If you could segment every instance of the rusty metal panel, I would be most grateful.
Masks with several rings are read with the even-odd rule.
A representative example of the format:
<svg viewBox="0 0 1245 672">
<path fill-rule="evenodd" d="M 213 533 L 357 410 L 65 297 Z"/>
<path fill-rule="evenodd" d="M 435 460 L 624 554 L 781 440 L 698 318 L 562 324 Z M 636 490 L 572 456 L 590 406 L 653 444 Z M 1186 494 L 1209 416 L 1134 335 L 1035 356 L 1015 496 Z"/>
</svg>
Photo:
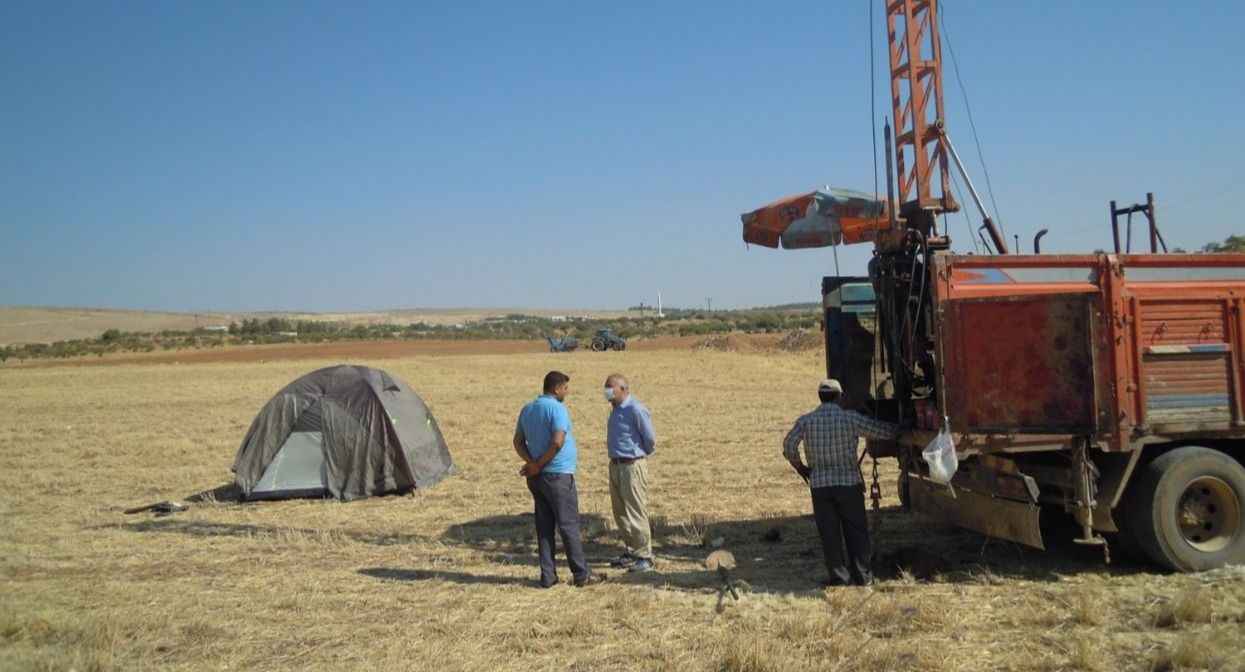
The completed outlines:
<svg viewBox="0 0 1245 672">
<path fill-rule="evenodd" d="M 914 510 L 938 520 L 975 531 L 993 537 L 1007 540 L 1044 550 L 1044 545 L 1039 524 L 1040 507 L 1034 504 L 993 497 L 962 488 L 957 488 L 953 491 L 946 486 L 937 484 L 918 475 L 909 475 L 909 492 Z"/>
<path fill-rule="evenodd" d="M 1126 293 L 1132 297 L 1133 361 L 1131 376 L 1135 381 L 1133 406 L 1144 428 L 1156 434 L 1220 431 L 1241 423 L 1239 353 L 1236 336 L 1235 298 L 1245 289 L 1245 268 L 1197 259 L 1177 268 L 1160 264 L 1151 258 L 1131 258 L 1132 267 L 1126 269 Z"/>
<path fill-rule="evenodd" d="M 1096 424 L 1094 361 L 1092 349 L 1091 303 L 1097 298 L 1083 293 L 949 301 L 944 334 L 949 336 L 947 366 L 949 412 L 953 429 L 960 432 L 1059 433 L 1093 434 Z"/>
<path fill-rule="evenodd" d="M 1158 300 L 1152 301 L 1142 301 L 1139 339 L 1142 346 L 1173 344 L 1227 343 L 1227 325 L 1223 302 L 1214 300 Z"/>
<path fill-rule="evenodd" d="M 1194 418 L 1199 422 L 1217 421 L 1227 422 L 1231 420 L 1230 363 L 1228 350 L 1225 345 L 1219 352 L 1196 352 L 1184 347 L 1185 352 L 1175 352 L 1183 346 L 1167 346 L 1173 350 L 1148 351 L 1143 360 L 1145 382 L 1147 423 L 1154 424 L 1178 422 Z"/>
<path fill-rule="evenodd" d="M 1145 255 L 1093 255 L 936 255 L 932 283 L 941 375 L 940 408 L 950 416 L 957 432 L 968 429 L 956 410 L 977 407 L 977 417 L 992 421 L 985 427 L 971 430 L 977 435 L 1000 437 L 1011 451 L 1027 429 L 1005 423 L 1024 419 L 1024 413 L 998 414 L 979 390 L 1026 402 L 1021 390 L 1033 391 L 1022 366 L 998 369 L 989 379 L 966 379 L 964 373 L 984 375 L 980 345 L 1012 338 L 1024 331 L 1008 311 L 998 311 L 997 320 L 977 319 L 977 336 L 966 336 L 958 307 L 969 301 L 1022 301 L 1057 295 L 1082 294 L 1091 305 L 1090 327 L 1096 430 L 1090 432 L 1107 451 L 1124 451 L 1132 448 L 1142 434 L 1245 429 L 1245 254 Z M 1050 348 L 1037 338 L 1020 334 L 1027 346 L 1015 345 L 1013 351 L 1031 346 L 1038 351 Z M 1164 419 L 1182 406 L 1202 409 L 1175 421 Z M 1006 381 L 1020 381 L 1014 390 L 999 389 Z M 1056 434 L 1080 429 L 1051 429 Z M 1185 346 L 1192 348 L 1188 353 L 1174 351 Z M 1031 408 L 1041 400 L 1027 400 Z M 1155 403 L 1147 392 L 1156 391 Z"/>
</svg>

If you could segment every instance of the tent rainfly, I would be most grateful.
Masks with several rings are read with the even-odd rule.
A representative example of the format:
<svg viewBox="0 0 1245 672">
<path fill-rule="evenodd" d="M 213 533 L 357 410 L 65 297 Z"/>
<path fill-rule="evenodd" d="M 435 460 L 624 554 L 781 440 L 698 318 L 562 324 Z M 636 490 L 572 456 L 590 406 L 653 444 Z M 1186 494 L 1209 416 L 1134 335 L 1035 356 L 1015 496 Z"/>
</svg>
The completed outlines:
<svg viewBox="0 0 1245 672">
<path fill-rule="evenodd" d="M 360 366 L 340 365 L 311 372 L 286 386 L 259 411 L 237 453 L 233 468 L 237 484 L 246 499 L 280 499 L 298 497 L 335 497 L 343 501 L 383 494 L 405 492 L 434 485 L 453 470 L 453 464 L 439 427 L 422 399 L 406 383 L 381 370 Z"/>
</svg>

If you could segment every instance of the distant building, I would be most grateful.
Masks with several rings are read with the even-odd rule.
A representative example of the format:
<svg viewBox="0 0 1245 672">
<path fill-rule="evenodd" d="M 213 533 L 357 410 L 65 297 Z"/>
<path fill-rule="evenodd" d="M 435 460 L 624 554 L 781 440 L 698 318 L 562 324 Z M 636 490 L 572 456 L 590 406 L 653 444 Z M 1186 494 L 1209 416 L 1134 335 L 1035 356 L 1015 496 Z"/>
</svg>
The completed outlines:
<svg viewBox="0 0 1245 672">
<path fill-rule="evenodd" d="M 213 325 L 204 327 L 204 330 L 210 332 L 217 332 L 226 333 L 229 331 L 229 327 L 225 325 Z"/>
<path fill-rule="evenodd" d="M 565 322 L 569 319 L 564 315 L 555 315 L 550 318 L 552 322 Z"/>
<path fill-rule="evenodd" d="M 275 334 L 279 336 L 290 337 L 298 337 L 298 331 L 280 331 Z"/>
</svg>

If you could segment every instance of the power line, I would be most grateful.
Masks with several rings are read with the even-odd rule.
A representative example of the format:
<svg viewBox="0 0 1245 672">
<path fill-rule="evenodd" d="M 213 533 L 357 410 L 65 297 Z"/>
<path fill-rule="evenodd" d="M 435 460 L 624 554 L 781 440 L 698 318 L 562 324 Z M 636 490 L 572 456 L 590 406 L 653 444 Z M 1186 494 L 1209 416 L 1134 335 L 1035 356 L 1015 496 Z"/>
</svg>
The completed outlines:
<svg viewBox="0 0 1245 672">
<path fill-rule="evenodd" d="M 874 34 L 874 17 L 875 0 L 868 0 L 869 28 L 869 57 L 870 73 L 869 77 L 870 87 L 870 109 L 871 133 L 873 156 L 874 198 L 876 202 L 879 197 L 878 150 L 876 119 L 876 79 L 875 68 L 876 52 Z"/>
<path fill-rule="evenodd" d="M 992 186 L 991 176 L 984 157 L 984 153 L 975 124 L 966 88 L 963 83 L 949 32 L 945 24 L 945 0 L 940 7 L 939 18 L 942 25 L 942 33 L 946 39 L 948 50 L 951 56 L 956 79 L 964 101 L 968 119 L 984 174 L 988 192 L 994 212 L 995 218 L 1002 234 L 1006 238 L 1005 221 L 997 204 Z"/>
</svg>

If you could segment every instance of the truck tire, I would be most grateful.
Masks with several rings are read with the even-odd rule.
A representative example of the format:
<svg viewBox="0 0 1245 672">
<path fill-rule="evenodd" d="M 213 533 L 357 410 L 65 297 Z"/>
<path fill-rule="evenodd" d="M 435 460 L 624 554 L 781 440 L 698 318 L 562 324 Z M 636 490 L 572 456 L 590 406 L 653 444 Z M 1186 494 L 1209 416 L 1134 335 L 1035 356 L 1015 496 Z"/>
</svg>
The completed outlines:
<svg viewBox="0 0 1245 672">
<path fill-rule="evenodd" d="M 1132 485 L 1122 514 L 1125 530 L 1150 560 L 1169 569 L 1186 572 L 1196 572 L 1245 561 L 1245 468 L 1223 452 L 1196 446 L 1185 446 L 1164 453 L 1145 466 Z"/>
<path fill-rule="evenodd" d="M 612 349 L 616 351 L 621 351 L 625 350 L 626 346 L 625 342 L 620 342 L 613 343 Z"/>
<path fill-rule="evenodd" d="M 600 352 L 605 351 L 607 346 L 603 340 L 593 340 L 591 343 L 591 348 L 593 351 Z"/>
</svg>

